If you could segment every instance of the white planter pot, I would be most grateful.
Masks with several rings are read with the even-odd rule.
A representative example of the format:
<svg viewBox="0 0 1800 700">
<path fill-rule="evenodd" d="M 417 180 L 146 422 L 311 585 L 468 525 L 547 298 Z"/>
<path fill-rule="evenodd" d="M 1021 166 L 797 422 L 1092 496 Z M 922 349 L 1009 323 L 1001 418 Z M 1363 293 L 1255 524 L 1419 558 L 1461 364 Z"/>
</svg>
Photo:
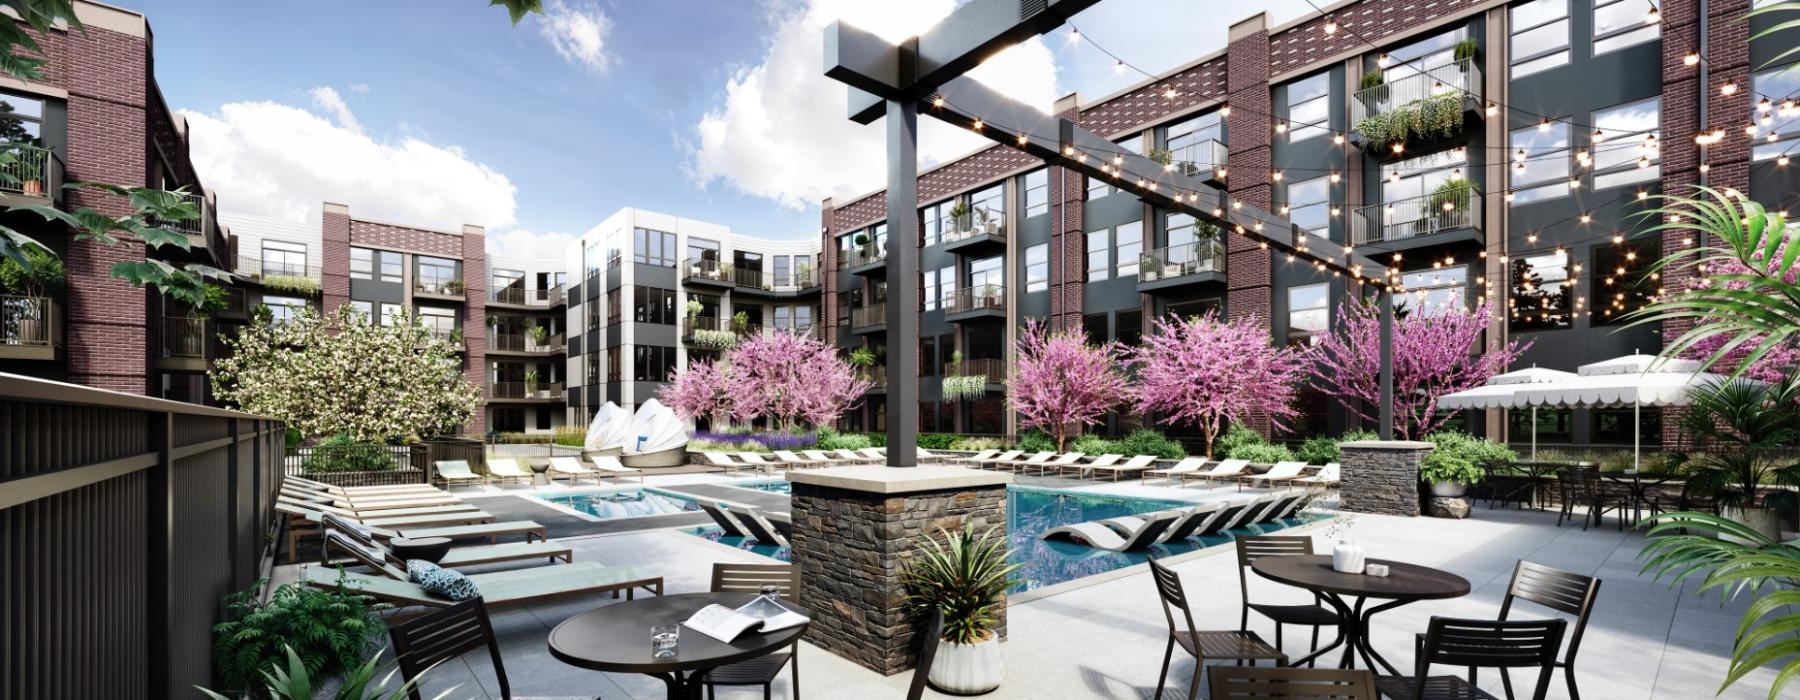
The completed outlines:
<svg viewBox="0 0 1800 700">
<path fill-rule="evenodd" d="M 1772 509 L 1764 508 L 1745 509 L 1732 507 L 1721 509 L 1723 517 L 1738 522 L 1758 531 L 1771 538 L 1779 540 L 1781 536 L 1781 523 L 1778 512 Z M 1744 544 L 1752 544 L 1735 537 L 1721 536 L 1723 540 Z"/>
<path fill-rule="evenodd" d="M 1356 542 L 1342 539 L 1335 547 L 1333 551 L 1333 570 L 1344 573 L 1359 574 L 1364 572 L 1366 562 L 1363 548 Z"/>
<path fill-rule="evenodd" d="M 1463 496 L 1467 488 L 1467 484 L 1456 482 L 1444 482 L 1431 484 L 1431 492 L 1434 497 L 1455 498 Z"/>
<path fill-rule="evenodd" d="M 940 640 L 932 667 L 928 673 L 928 679 L 933 686 L 944 692 L 962 695 L 974 695 L 990 692 L 998 687 L 1003 677 L 1003 664 L 998 636 L 987 641 L 973 644 L 961 644 Z"/>
</svg>

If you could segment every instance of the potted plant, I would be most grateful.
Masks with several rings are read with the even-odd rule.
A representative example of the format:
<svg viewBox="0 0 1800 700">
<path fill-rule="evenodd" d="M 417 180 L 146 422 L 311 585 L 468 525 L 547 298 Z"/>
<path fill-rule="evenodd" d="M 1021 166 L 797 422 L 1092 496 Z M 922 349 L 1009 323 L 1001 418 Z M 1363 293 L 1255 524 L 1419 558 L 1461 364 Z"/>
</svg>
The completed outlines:
<svg viewBox="0 0 1800 700">
<path fill-rule="evenodd" d="M 716 268 L 717 271 L 715 279 L 722 281 L 729 281 L 732 277 L 734 268 L 732 264 L 728 263 L 719 263 Z"/>
<path fill-rule="evenodd" d="M 749 333 L 749 325 L 747 312 L 741 311 L 733 314 L 732 318 L 732 323 L 733 331 L 739 334 Z"/>
<path fill-rule="evenodd" d="M 1713 496 L 1720 505 L 1722 515 L 1778 541 L 1781 537 L 1781 512 L 1794 510 L 1797 494 L 1780 486 L 1800 486 L 1800 465 L 1782 449 L 1800 438 L 1800 410 L 1795 407 L 1800 396 L 1800 381 L 1790 378 L 1773 384 L 1747 381 L 1722 381 L 1702 385 L 1692 390 L 1690 410 L 1681 417 L 1681 428 L 1709 444 L 1707 449 L 1688 458 L 1691 472 L 1687 482 L 1692 491 Z"/>
<path fill-rule="evenodd" d="M 456 327 L 451 330 L 449 337 L 449 343 L 460 348 L 464 345 L 465 339 L 463 328 Z"/>
<path fill-rule="evenodd" d="M 0 302 L 15 308 L 16 329 L 0 329 L 0 343 L 32 342 L 45 339 L 52 329 L 47 326 L 53 322 L 44 312 L 47 308 L 37 300 L 61 289 L 66 281 L 66 269 L 61 259 L 40 246 L 28 245 L 22 248 L 27 265 L 10 258 L 0 259 L 0 291 L 20 295 Z"/>
<path fill-rule="evenodd" d="M 1152 148 L 1147 157 L 1151 160 L 1163 165 L 1168 166 L 1172 165 L 1174 160 L 1172 150 L 1165 148 Z"/>
<path fill-rule="evenodd" d="M 1432 495 L 1437 497 L 1454 498 L 1463 496 L 1469 485 L 1480 481 L 1483 476 L 1483 471 L 1478 465 L 1462 456 L 1448 451 L 1435 450 L 1422 461 L 1419 473 L 1422 480 L 1431 486 Z"/>
<path fill-rule="evenodd" d="M 536 370 L 526 370 L 523 377 L 527 393 L 535 393 L 540 376 Z"/>
<path fill-rule="evenodd" d="M 959 236 L 970 230 L 968 219 L 970 212 L 970 208 L 965 200 L 958 199 L 951 208 L 949 214 L 952 219 L 954 228 Z"/>
<path fill-rule="evenodd" d="M 703 309 L 703 305 L 699 300 L 691 299 L 686 304 L 686 315 L 691 320 L 697 318 Z"/>
<path fill-rule="evenodd" d="M 547 327 L 541 325 L 533 326 L 529 329 L 529 335 L 535 345 L 539 348 L 543 348 L 547 346 L 548 331 Z"/>
<path fill-rule="evenodd" d="M 464 283 L 458 280 L 452 280 L 443 285 L 444 292 L 451 295 L 462 295 L 464 292 Z"/>
<path fill-rule="evenodd" d="M 942 538 L 926 538 L 904 573 L 908 607 L 919 617 L 941 612 L 944 623 L 933 666 L 928 671 L 928 679 L 936 687 L 948 693 L 968 695 L 986 693 L 998 687 L 1004 674 L 996 628 L 1005 605 L 1012 574 L 1020 565 L 1006 563 L 1009 552 L 1002 537 L 993 528 L 978 534 L 972 525 L 967 525 L 955 535 L 939 527 Z"/>
<path fill-rule="evenodd" d="M 1371 69 L 1363 74 L 1360 80 L 1360 89 L 1366 90 L 1374 87 L 1378 87 L 1385 84 L 1385 74 L 1383 70 L 1379 69 Z"/>
<path fill-rule="evenodd" d="M 1479 43 L 1475 38 L 1471 37 L 1457 42 L 1453 48 L 1454 59 L 1459 65 L 1460 70 L 1467 72 L 1470 64 L 1469 59 L 1474 58 L 1479 48 Z"/>
</svg>

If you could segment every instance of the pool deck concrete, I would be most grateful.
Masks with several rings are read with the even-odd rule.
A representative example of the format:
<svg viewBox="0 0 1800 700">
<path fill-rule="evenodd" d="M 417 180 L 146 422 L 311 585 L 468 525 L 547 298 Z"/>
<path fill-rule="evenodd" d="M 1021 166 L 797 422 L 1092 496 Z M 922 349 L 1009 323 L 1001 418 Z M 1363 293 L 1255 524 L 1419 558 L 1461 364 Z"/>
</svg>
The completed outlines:
<svg viewBox="0 0 1800 700">
<path fill-rule="evenodd" d="M 1385 613 L 1374 620 L 1374 644 L 1392 663 L 1410 669 L 1412 638 L 1433 615 L 1494 618 L 1515 562 L 1521 558 L 1602 578 L 1604 583 L 1577 662 L 1582 696 L 1589 699 L 1682 700 L 1714 697 L 1725 671 L 1732 637 L 1747 600 L 1721 604 L 1716 595 L 1698 595 L 1694 581 L 1674 588 L 1638 575 L 1641 535 L 1615 530 L 1611 520 L 1602 528 L 1557 527 L 1555 513 L 1482 509 L 1465 521 L 1356 515 L 1347 535 L 1362 543 L 1369 555 L 1443 568 L 1471 580 L 1472 594 L 1461 598 L 1417 603 Z M 1094 578 L 1093 585 L 1068 584 L 1010 607 L 1004 654 L 1007 680 L 992 698 L 1148 698 L 1154 693 L 1167 628 L 1145 565 Z M 498 609 L 493 620 L 515 697 L 583 698 L 663 698 L 664 684 L 650 677 L 592 672 L 568 666 L 548 656 L 545 640 L 550 628 L 576 613 L 616 603 L 611 598 L 598 597 Z M 647 567 L 662 574 L 669 593 L 704 591 L 714 562 L 768 563 L 764 557 L 668 529 L 563 539 L 582 560 Z M 1230 547 L 1219 547 L 1179 558 L 1177 565 L 1202 628 L 1235 629 L 1240 615 L 1238 577 Z M 808 644 L 801 647 L 802 684 L 807 698 L 904 698 L 908 674 L 885 678 Z M 500 697 L 486 653 L 476 652 L 432 671 L 425 697 L 455 686 L 448 698 Z M 1226 498 L 1232 486 L 1211 494 L 1196 486 L 1180 489 L 1128 484 L 1079 485 L 1085 490 L 1163 498 Z M 1763 698 L 1775 672 L 1763 668 L 1718 697 L 1748 700 Z M 1259 601 L 1304 601 L 1308 595 L 1251 576 L 1252 596 Z M 1185 697 L 1194 662 L 1177 654 L 1164 697 Z M 710 474 L 651 478 L 651 485 L 730 482 L 741 479 Z M 1305 636 L 1290 628 L 1285 641 L 1290 654 L 1306 653 Z M 759 688 L 721 690 L 720 698 L 760 698 Z M 1327 550 L 1323 523 L 1285 533 L 1310 533 Z M 1253 616 L 1250 627 L 1272 640 L 1272 626 Z M 1560 676 L 1552 683 L 1549 698 L 1567 698 Z M 786 673 L 775 686 L 775 697 L 790 697 Z M 1491 692 L 1500 693 L 1495 673 L 1481 676 Z M 1074 482 L 1027 479 L 1026 484 L 1072 486 Z M 280 568 L 276 581 L 293 580 L 292 567 Z M 1535 673 L 1513 674 L 1528 689 Z M 1514 617 L 1535 614 L 1527 603 Z"/>
</svg>

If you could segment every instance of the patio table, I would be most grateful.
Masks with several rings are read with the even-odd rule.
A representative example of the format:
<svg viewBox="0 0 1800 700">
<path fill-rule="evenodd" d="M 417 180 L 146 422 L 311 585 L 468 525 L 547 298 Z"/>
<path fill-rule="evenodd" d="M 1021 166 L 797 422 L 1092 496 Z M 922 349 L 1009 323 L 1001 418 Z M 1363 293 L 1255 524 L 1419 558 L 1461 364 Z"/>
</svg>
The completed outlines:
<svg viewBox="0 0 1800 700">
<path fill-rule="evenodd" d="M 1522 491 L 1528 492 L 1527 501 L 1533 509 L 1541 509 L 1544 504 L 1545 486 L 1550 477 L 1560 470 L 1572 465 L 1562 463 L 1548 462 L 1511 462 L 1501 466 L 1491 468 L 1487 474 L 1502 476 L 1523 476 L 1523 482 L 1505 493 L 1503 500 L 1512 500 L 1508 498 Z M 1493 505 L 1494 497 L 1490 495 L 1490 510 Z"/>
<path fill-rule="evenodd" d="M 1468 580 L 1452 573 L 1424 566 L 1382 559 L 1368 559 L 1368 563 L 1386 564 L 1390 570 L 1386 577 L 1343 573 L 1333 569 L 1331 555 L 1260 557 L 1250 567 L 1259 575 L 1271 580 L 1315 592 L 1338 612 L 1341 621 L 1337 640 L 1288 665 L 1298 667 L 1314 660 L 1340 645 L 1345 647 L 1339 668 L 1353 669 L 1360 654 L 1366 667 L 1378 671 L 1377 664 L 1390 675 L 1402 674 L 1374 650 L 1369 641 L 1369 623 L 1375 614 L 1422 600 L 1455 598 L 1468 594 L 1471 589 Z M 1388 601 L 1364 609 L 1368 599 Z M 1355 598 L 1353 605 L 1346 598 Z"/>
<path fill-rule="evenodd" d="M 1632 505 L 1631 524 L 1635 526 L 1639 523 L 1645 495 L 1647 490 L 1680 480 L 1677 476 L 1664 474 L 1652 475 L 1644 475 L 1638 470 L 1627 470 L 1620 473 L 1602 472 L 1601 476 L 1606 481 L 1617 484 L 1625 489 L 1631 500 Z"/>
<path fill-rule="evenodd" d="M 547 640 L 553 657 L 572 665 L 593 670 L 650 675 L 664 680 L 670 699 L 698 700 L 702 695 L 704 674 L 719 666 L 750 659 L 794 644 L 810 623 L 766 633 L 744 633 L 728 644 L 684 626 L 674 657 L 660 659 L 653 657 L 650 630 L 653 625 L 678 624 L 709 604 L 717 604 L 736 609 L 757 597 L 747 593 L 697 593 L 660 596 L 613 604 L 574 616 L 554 627 Z"/>
</svg>

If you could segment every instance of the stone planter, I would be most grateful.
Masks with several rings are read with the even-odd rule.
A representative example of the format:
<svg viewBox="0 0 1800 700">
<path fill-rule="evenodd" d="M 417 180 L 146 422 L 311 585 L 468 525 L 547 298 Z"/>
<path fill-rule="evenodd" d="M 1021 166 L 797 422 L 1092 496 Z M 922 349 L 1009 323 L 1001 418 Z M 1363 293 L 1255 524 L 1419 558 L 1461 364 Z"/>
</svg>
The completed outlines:
<svg viewBox="0 0 1800 700">
<path fill-rule="evenodd" d="M 1722 517 L 1735 521 L 1759 532 L 1772 539 L 1779 540 L 1782 534 L 1779 514 L 1775 509 L 1761 508 L 1746 508 L 1726 507 L 1721 510 Z M 1752 544 L 1739 538 L 1721 535 L 1722 539 L 1740 544 Z"/>
<path fill-rule="evenodd" d="M 1442 482 L 1429 485 L 1433 496 L 1443 498 L 1459 498 L 1463 496 L 1468 488 L 1467 484 L 1459 482 Z"/>
<path fill-rule="evenodd" d="M 1003 665 L 998 634 L 991 639 L 973 644 L 961 644 L 939 639 L 937 652 L 928 676 L 931 685 L 943 692 L 959 695 L 977 695 L 990 692 L 998 687 L 1003 677 Z"/>
</svg>

